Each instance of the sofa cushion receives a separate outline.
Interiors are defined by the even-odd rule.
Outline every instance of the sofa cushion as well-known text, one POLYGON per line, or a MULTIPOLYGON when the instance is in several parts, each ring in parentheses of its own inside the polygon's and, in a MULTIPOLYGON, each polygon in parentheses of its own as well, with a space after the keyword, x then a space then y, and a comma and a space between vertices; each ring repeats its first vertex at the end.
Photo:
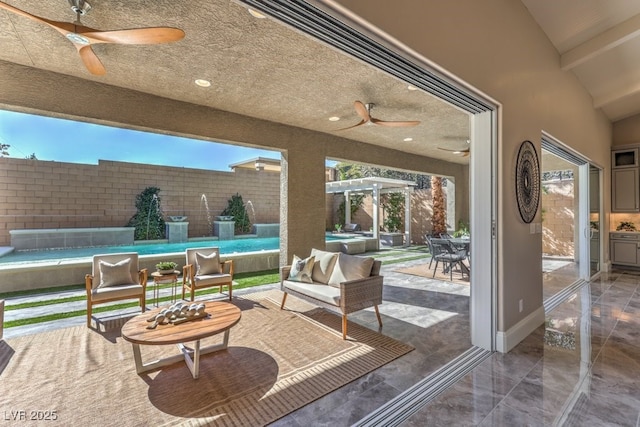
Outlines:
POLYGON ((300 259, 298 256, 294 255, 292 264, 288 279, 288 280, 307 283, 312 283, 312 273, 314 266, 315 257, 311 256, 305 259, 300 259))
POLYGON ((348 281, 366 278, 370 276, 374 260, 372 257, 364 257, 356 256, 340 253, 338 257, 332 273, 328 282, 329 286, 339 287, 339 283, 348 281))
POLYGON ((131 285, 137 283, 131 276, 131 258, 126 258, 114 264, 101 260, 99 261, 100 277, 100 282, 98 287, 100 288, 123 285, 131 285))
POLYGON ((336 253, 328 252, 315 249, 312 249, 311 254, 315 259, 312 275, 313 282, 318 282, 323 284, 327 284, 331 276, 338 254, 336 253))
POLYGON ((289 290, 300 293, 306 296, 331 305, 338 306, 340 305, 340 290, 336 288, 323 284, 317 283, 308 284, 308 283, 297 282, 286 280, 283 283, 285 290, 289 290))
POLYGON ((196 275, 201 275, 220 274, 220 265, 218 253, 214 252, 209 255, 205 255, 199 252, 196 252, 196 275))

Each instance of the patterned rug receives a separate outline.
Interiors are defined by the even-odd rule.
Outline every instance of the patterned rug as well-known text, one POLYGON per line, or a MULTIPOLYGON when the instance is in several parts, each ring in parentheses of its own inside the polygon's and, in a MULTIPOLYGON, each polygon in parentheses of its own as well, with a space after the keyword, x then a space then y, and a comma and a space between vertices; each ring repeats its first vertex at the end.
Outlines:
POLYGON ((469 276, 466 271, 462 274, 458 267, 455 267, 452 273, 453 278, 452 280, 449 273, 443 273, 441 264, 440 263, 434 277, 435 262, 434 261, 430 270, 428 261, 427 263, 417 265, 405 268, 400 268, 393 270, 396 272, 413 275, 435 280, 444 281, 468 285, 470 284, 469 276))
MULTIPOLYGON (((201 356, 199 378, 195 380, 183 361, 140 375, 136 374, 131 345, 120 336, 120 328, 127 319, 116 319, 101 324, 98 331, 81 326, 9 339, 0 343, 0 405, 7 414, 24 409, 55 412, 56 422, 66 425, 98 424, 102 426, 175 425, 261 426, 274 421, 314 400, 411 351, 412 347, 354 323, 349 323, 349 340, 341 340, 341 318, 289 295, 286 310, 279 310, 282 292, 275 290, 234 298, 234 302, 242 311, 241 321, 231 330, 229 349, 201 356)), ((175 354, 179 351, 175 346, 141 346, 143 361, 175 354)), ((202 341, 202 346, 221 341, 221 337, 213 337, 202 341)))

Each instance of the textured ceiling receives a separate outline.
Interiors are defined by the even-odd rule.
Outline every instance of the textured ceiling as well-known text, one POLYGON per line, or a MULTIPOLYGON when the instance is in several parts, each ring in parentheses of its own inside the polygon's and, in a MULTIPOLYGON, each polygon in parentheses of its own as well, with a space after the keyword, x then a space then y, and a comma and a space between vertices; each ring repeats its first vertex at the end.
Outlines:
MULTIPOLYGON (((94 50, 107 70, 105 76, 93 76, 85 68, 72 44, 51 27, 0 9, 0 60, 11 62, 227 111, 435 158, 466 164, 469 159, 438 148, 466 149, 469 132, 469 115, 421 91, 409 91, 405 83, 295 31, 271 19, 256 19, 240 4, 227 0, 209 0, 197 3, 168 0, 138 0, 134 1, 90 0, 93 9, 80 19, 83 25, 100 30, 110 30, 162 26, 179 27, 187 33, 182 41, 158 45, 94 45, 94 50), (338 130, 360 122, 353 106, 355 100, 375 104, 371 116, 384 120, 418 120, 422 123, 415 127, 395 128, 370 125, 342 131, 338 130), (201 88, 194 84, 195 79, 211 80, 211 88, 201 88), (331 116, 341 117, 339 122, 328 121, 331 116)), ((34 15, 57 21, 73 22, 75 18, 66 0, 8 0, 4 2, 34 15)))
POLYGON ((640 0, 521 0, 561 55, 561 65, 564 70, 573 72, 592 96, 594 107, 599 108, 614 122, 640 113, 640 23, 640 0))

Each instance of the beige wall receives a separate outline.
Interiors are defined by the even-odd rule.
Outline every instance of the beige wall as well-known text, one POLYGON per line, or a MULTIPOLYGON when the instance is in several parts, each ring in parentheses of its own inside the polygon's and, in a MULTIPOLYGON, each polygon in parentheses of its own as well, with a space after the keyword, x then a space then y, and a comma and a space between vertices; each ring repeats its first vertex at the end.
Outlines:
MULTIPOLYGON (((435 0, 424 2, 401 0, 390 2, 383 0, 338 0, 340 4, 429 60, 491 97, 500 103, 498 138, 499 151, 498 274, 498 330, 507 331, 542 306, 542 275, 540 264, 542 245, 541 234, 530 234, 530 227, 520 219, 516 203, 513 173, 518 147, 523 140, 530 140, 539 148, 543 130, 605 168, 605 189, 610 188, 609 154, 611 143, 611 125, 601 112, 594 110, 591 98, 571 73, 559 69, 559 55, 520 1, 504 0, 435 0), (518 302, 521 298, 524 302, 524 311, 519 313, 518 302)), ((610 208, 610 195, 607 191, 603 206, 610 208)), ((534 221, 541 222, 539 213, 534 221)))
POLYGON ((253 208, 248 211, 251 223, 279 223, 279 172, 258 171, 246 169, 230 172, 159 166, 108 161, 100 161, 98 165, 91 165, 10 158, 0 158, 0 246, 9 246, 10 240, 9 230, 18 229, 67 228, 90 227, 123 227, 136 212, 135 197, 146 188, 152 186, 160 188, 161 206, 166 219, 168 215, 188 215, 190 237, 211 236, 212 230, 206 210, 207 204, 212 220, 226 208, 232 195, 239 193, 245 203, 250 201, 253 208), (206 205, 202 199, 203 193, 206 197, 206 205))
POLYGON ((636 144, 640 143, 640 115, 636 115, 616 122, 613 126, 613 146, 619 146, 631 144, 636 144))

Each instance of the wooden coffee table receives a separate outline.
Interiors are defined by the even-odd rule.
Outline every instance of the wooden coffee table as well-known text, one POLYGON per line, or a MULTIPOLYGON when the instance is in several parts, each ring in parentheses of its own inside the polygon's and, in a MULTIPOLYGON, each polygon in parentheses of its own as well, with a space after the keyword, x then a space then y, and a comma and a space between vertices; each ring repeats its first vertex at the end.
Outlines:
POLYGON ((146 328, 152 323, 147 320, 161 311, 163 307, 151 310, 136 316, 125 323, 122 329, 122 335, 124 339, 132 343, 136 369, 138 374, 172 364, 183 359, 191 372, 194 379, 198 378, 200 355, 226 349, 228 345, 230 329, 240 321, 241 313, 239 308, 229 302, 205 302, 207 317, 202 318, 178 324, 162 324, 153 329, 146 328), (169 345, 176 344, 182 353, 165 358, 145 363, 142 362, 140 345, 169 345), (224 332, 223 342, 218 344, 200 348, 200 340, 224 332), (196 341, 193 350, 183 343, 196 341))

